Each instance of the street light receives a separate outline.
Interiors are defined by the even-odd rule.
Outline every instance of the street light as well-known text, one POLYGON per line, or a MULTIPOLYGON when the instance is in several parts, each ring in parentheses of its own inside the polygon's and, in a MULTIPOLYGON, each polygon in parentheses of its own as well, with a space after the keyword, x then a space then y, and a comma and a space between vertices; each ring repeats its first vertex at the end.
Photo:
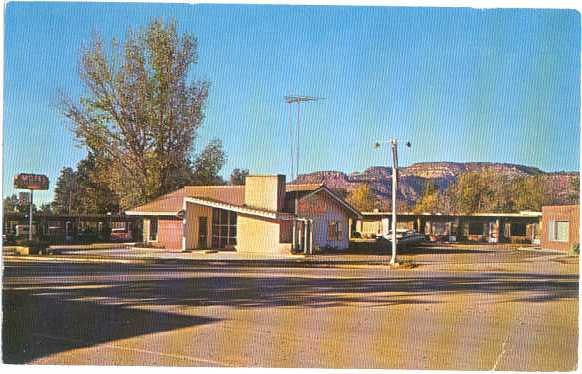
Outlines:
MULTIPOLYGON (((391 266, 396 264, 396 247, 397 243, 396 234, 396 202, 397 184, 398 178, 397 174, 398 166, 397 141, 394 137, 388 141, 376 142, 373 147, 376 148, 380 148, 384 144, 390 144, 392 153, 392 162, 393 166, 392 171, 392 220, 391 224, 392 238, 392 256, 390 262, 391 266)), ((409 141, 404 144, 410 148, 412 143, 409 141)))

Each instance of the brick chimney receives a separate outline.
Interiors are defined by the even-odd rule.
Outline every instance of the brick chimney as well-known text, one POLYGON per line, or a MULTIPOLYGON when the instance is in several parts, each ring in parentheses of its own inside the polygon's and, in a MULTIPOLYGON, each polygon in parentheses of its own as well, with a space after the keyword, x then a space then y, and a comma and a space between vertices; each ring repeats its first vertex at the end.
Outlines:
POLYGON ((286 184, 286 180, 284 175, 250 175, 245 178, 245 205, 254 208, 263 209, 273 211, 282 211, 284 204, 286 184))

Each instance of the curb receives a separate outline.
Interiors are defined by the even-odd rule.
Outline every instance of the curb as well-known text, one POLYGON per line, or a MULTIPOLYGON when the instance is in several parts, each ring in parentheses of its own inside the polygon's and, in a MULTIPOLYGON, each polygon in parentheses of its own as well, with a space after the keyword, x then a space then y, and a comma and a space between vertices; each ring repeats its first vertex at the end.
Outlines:
POLYGON ((516 250, 520 251, 536 253, 552 254, 561 255, 572 255, 568 252, 552 249, 545 249, 538 247, 533 248, 531 247, 518 247, 520 248, 516 248, 516 250))
POLYGON ((81 263, 119 263, 123 264, 140 263, 146 263, 151 262, 144 259, 118 259, 110 258, 112 259, 100 258, 87 258, 57 257, 35 256, 15 256, 10 255, 6 256, 3 256, 3 261, 6 262, 58 262, 81 263))

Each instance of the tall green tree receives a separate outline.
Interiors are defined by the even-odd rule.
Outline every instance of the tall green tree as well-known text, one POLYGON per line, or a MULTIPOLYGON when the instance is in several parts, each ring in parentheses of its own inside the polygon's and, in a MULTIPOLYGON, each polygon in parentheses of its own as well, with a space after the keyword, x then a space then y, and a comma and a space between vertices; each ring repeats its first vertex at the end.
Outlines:
POLYGON ((470 172, 460 175, 456 182, 447 189, 444 194, 451 202, 451 211, 459 213, 500 212, 517 212, 523 210, 529 210, 540 211, 543 204, 552 203, 554 198, 547 191, 547 187, 543 175, 531 175, 517 176, 499 175, 493 170, 486 169, 480 172, 470 172))
POLYGON ((488 182, 494 174, 486 170, 481 172, 469 172, 461 174, 453 185, 449 187, 449 193, 451 197, 451 201, 453 205, 452 209, 456 212, 466 214, 485 211, 490 204, 494 194, 492 187, 488 182))
POLYGON ((51 207, 53 212, 61 214, 95 214, 118 213, 120 210, 119 203, 119 199, 116 193, 110 189, 108 184, 104 182, 107 176, 107 171, 99 168, 96 157, 92 154, 88 154, 88 156, 77 164, 76 171, 69 167, 62 169, 55 185, 55 195, 51 207))
POLYGON ((10 196, 6 196, 3 200, 3 212, 5 213, 9 213, 18 211, 18 197, 14 194, 10 196))
POLYGON ((366 184, 362 184, 349 192, 346 200, 352 205, 356 208, 361 211, 372 211, 375 207, 375 198, 373 193, 370 187, 366 184))
POLYGON ((436 185, 429 181, 427 181, 424 188, 423 193, 420 199, 416 203, 413 210, 414 212, 419 213, 430 212, 430 213, 439 211, 441 208, 440 202, 441 198, 436 185))
MULTIPOLYGON (((3 213, 9 213, 14 212, 25 213, 29 212, 29 202, 22 203, 19 198, 16 194, 11 194, 13 195, 7 196, 3 199, 3 213)), ((33 211, 36 211, 36 207, 33 203, 33 211)))
MULTIPOLYGON (((208 91, 208 82, 190 79, 190 68, 198 59, 196 38, 190 34, 178 34, 176 22, 155 20, 144 28, 128 32, 121 47, 115 39, 108 49, 100 37, 95 36, 90 44, 82 49, 79 67, 81 81, 86 89, 84 94, 76 101, 63 95, 62 112, 71 122, 73 131, 79 142, 95 155, 97 164, 108 169, 107 178, 102 180, 119 196, 122 208, 129 208, 190 183, 193 174, 205 174, 205 171, 191 170, 192 165, 201 164, 191 160, 194 139, 204 117, 204 109, 208 91)), ((215 152, 216 148, 211 143, 209 152, 215 152)), ((206 171, 210 169, 205 163, 206 171)))
POLYGON ((78 206, 79 187, 75 171, 70 167, 64 167, 61 171, 59 176, 55 184, 54 197, 51 207, 54 212, 60 214, 73 214, 78 206))
POLYGON ((226 162, 226 157, 223 150, 222 142, 217 139, 213 139, 209 144, 195 159, 193 167, 192 184, 199 185, 220 185, 225 184, 224 180, 218 174, 226 162))
POLYGON ((52 209, 52 204, 50 203, 45 203, 41 205, 38 211, 38 212, 46 215, 50 215, 54 214, 53 210, 52 209))
POLYGON ((514 207, 516 211, 525 210, 541 211, 542 205, 547 202, 549 197, 544 194, 544 182, 542 177, 536 176, 529 176, 518 178, 514 181, 513 188, 514 186, 513 195, 514 207))
POLYGON ((76 177, 78 185, 78 195, 79 212, 85 214, 95 214, 120 213, 119 197, 109 186, 106 182, 108 174, 108 170, 99 166, 95 155, 90 153, 87 157, 78 163, 76 171, 76 177))
POLYGON ((580 181, 579 176, 575 176, 570 182, 570 188, 572 192, 570 193, 568 197, 570 201, 570 203, 574 204, 578 204, 579 202, 580 196, 579 191, 580 193, 580 181))
POLYGON ((249 175, 249 171, 248 169, 244 169, 234 168, 230 176, 229 184, 232 185, 244 185, 245 183, 245 178, 249 175))

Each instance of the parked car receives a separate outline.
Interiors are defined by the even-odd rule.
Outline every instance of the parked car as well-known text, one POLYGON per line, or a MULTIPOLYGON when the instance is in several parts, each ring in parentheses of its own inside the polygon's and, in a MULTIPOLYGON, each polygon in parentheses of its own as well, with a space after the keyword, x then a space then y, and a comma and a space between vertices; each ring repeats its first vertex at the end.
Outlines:
MULTIPOLYGON (((397 229, 396 232, 397 244, 402 245, 409 245, 427 241, 426 234, 419 233, 413 230, 407 230, 397 229)), ((392 241, 392 233, 391 231, 386 234, 377 237, 377 240, 382 240, 390 242, 392 241)))

